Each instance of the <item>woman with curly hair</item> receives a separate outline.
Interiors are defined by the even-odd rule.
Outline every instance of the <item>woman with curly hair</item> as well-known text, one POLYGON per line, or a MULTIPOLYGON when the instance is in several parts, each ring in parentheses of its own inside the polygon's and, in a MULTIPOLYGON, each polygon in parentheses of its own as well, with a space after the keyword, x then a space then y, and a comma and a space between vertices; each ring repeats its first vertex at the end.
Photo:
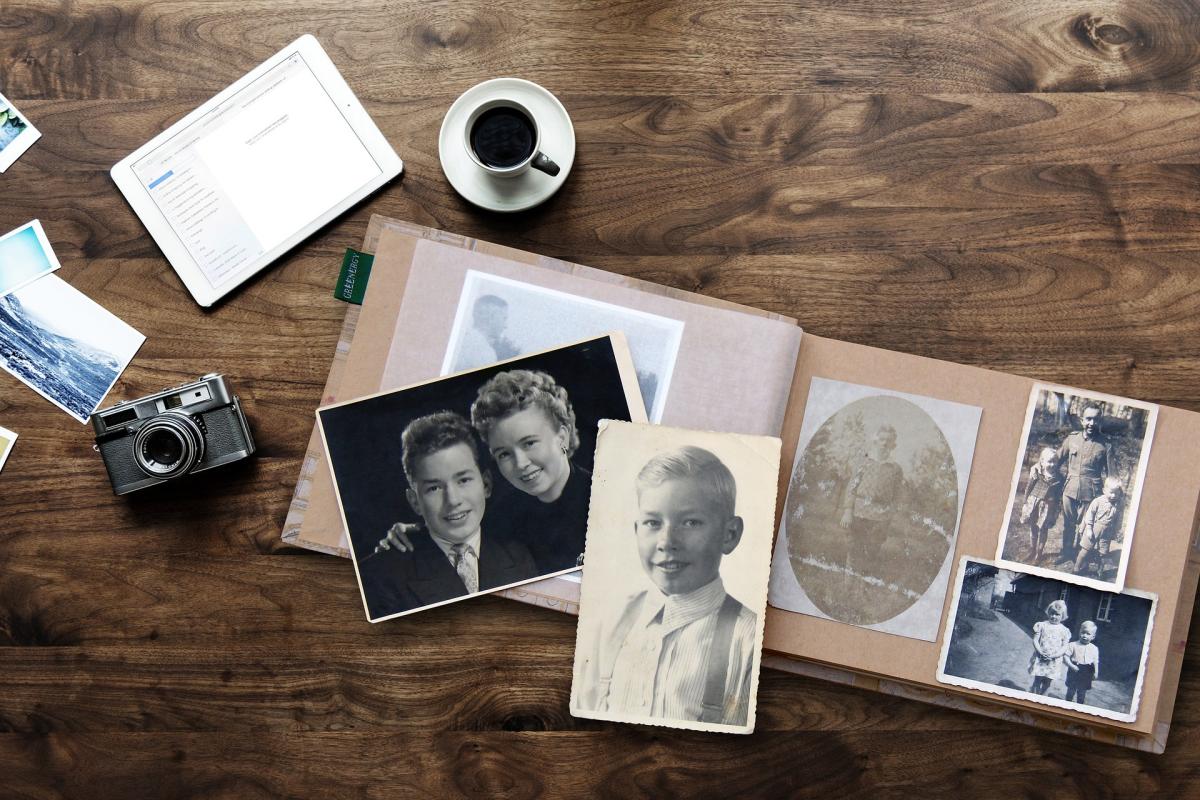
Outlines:
POLYGON ((511 518, 516 533, 532 551, 539 568, 545 572, 561 571, 582 563, 590 493, 590 473, 570 459, 580 445, 574 410, 565 389, 546 372, 516 369, 498 373, 480 388, 471 409, 471 421, 504 478, 522 493, 514 500, 511 518))
MULTIPOLYGON (((541 575, 566 570, 582 564, 589 507, 591 473, 571 460, 580 443, 574 411, 565 388, 543 371, 514 369, 498 373, 479 388, 470 411, 471 423, 497 466, 499 473, 519 492, 511 493, 500 514, 514 536, 527 546, 541 575)), ((397 549, 402 552, 413 551, 410 535, 416 527, 403 522, 394 524, 376 550, 397 549)))

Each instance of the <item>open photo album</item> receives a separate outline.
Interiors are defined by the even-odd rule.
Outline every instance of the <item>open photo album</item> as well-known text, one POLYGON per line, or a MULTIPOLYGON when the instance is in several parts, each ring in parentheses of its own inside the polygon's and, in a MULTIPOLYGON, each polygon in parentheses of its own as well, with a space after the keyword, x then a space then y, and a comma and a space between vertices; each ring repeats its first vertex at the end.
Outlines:
MULTIPOLYGON (((570 458, 590 464, 593 514, 598 493, 618 490, 623 516, 588 524, 583 563, 598 562, 582 587, 576 564, 546 563, 494 588, 504 596, 582 616, 580 635, 599 648, 593 662, 577 662, 571 709, 585 716, 744 732, 753 726, 753 697, 742 715, 734 681, 757 674, 758 662, 697 674, 691 689, 634 685, 619 677, 641 630, 667 625, 675 648, 685 648, 687 625, 714 615, 697 653, 739 653, 717 623, 720 597, 734 596, 748 614, 762 591, 762 665, 1154 752, 1166 746, 1200 568, 1195 535, 1200 486, 1192 455, 1200 445, 1200 414, 1126 398, 804 334, 794 319, 655 284, 376 216, 363 245, 376 256, 362 307, 350 305, 324 394, 321 417, 471 371, 453 411, 470 421, 473 391, 520 359, 619 332, 629 354, 624 384, 632 406, 622 419, 685 432, 645 454, 631 443, 570 458), (720 569, 677 591, 674 575, 697 564, 672 537, 649 535, 673 527, 657 486, 638 477, 662 453, 690 446, 687 431, 724 465, 720 435, 780 439, 771 492, 760 495, 762 470, 747 484, 731 464, 724 482, 698 478, 686 525, 709 531, 720 569), (737 538, 736 557, 722 556, 748 500, 772 521, 766 537, 737 538), (717 487, 733 482, 739 491, 736 507, 717 487)), ((339 448, 315 427, 282 536, 288 544, 354 558, 359 571, 378 547, 408 552, 423 518, 406 494, 401 438, 404 427, 433 408, 406 401, 393 404, 392 508, 353 516, 339 500, 339 448)), ((520 493, 482 433, 475 425, 492 488, 520 493)), ((502 493, 488 507, 535 546, 543 523, 515 523, 502 493)), ((374 609, 364 600, 371 620, 406 612, 385 604, 374 609)), ((458 596, 490 588, 463 578, 458 596)), ((583 391, 593 392, 604 380, 598 371, 583 391)), ((684 462, 709 463, 690 449, 684 462)))

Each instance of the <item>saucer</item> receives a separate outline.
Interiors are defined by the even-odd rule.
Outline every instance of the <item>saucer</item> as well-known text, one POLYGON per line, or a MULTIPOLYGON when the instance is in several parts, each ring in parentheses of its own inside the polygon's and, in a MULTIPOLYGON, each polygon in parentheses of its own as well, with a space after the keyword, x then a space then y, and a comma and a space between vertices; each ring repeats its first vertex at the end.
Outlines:
POLYGON ((536 83, 516 78, 497 78, 475 85, 459 96, 446 113, 439 135, 439 156, 442 168, 451 185, 466 200, 485 209, 501 212, 515 212, 534 207, 552 196, 565 181, 572 168, 575 152, 575 137, 572 122, 566 110, 554 95, 536 83), (517 100, 531 112, 540 131, 540 149, 561 167, 558 175, 552 176, 531 168, 519 176, 506 178, 491 175, 474 163, 464 150, 464 130, 469 112, 481 103, 498 96, 517 100))

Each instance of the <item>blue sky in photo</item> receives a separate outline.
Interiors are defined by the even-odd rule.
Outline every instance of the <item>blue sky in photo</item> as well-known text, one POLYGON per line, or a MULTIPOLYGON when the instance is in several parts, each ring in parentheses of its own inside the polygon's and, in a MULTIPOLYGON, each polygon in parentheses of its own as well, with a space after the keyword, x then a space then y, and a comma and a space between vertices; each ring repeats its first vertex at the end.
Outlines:
POLYGON ((30 225, 19 232, 0 241, 0 294, 54 268, 54 264, 42 247, 35 229, 30 225))

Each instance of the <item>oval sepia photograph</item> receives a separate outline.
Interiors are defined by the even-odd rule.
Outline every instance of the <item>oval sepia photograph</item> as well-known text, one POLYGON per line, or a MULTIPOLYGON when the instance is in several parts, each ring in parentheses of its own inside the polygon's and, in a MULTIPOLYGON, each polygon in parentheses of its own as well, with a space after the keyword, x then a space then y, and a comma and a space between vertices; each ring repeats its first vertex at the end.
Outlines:
MULTIPOLYGON (((786 543, 786 559, 801 597, 789 604, 787 587, 781 585, 776 605, 856 625, 876 625, 893 620, 916 606, 937 582, 937 611, 946 588, 948 558, 953 550, 979 416, 978 408, 927 398, 916 398, 815 378, 808 402, 824 408, 816 417, 810 437, 801 436, 785 506, 779 547, 786 543), (950 420, 961 440, 969 431, 969 446, 958 457, 939 421, 914 400, 948 406, 943 422, 950 420)), ((931 639, 936 638, 936 615, 931 633, 926 620, 912 620, 920 635, 907 624, 891 632, 931 639)))

